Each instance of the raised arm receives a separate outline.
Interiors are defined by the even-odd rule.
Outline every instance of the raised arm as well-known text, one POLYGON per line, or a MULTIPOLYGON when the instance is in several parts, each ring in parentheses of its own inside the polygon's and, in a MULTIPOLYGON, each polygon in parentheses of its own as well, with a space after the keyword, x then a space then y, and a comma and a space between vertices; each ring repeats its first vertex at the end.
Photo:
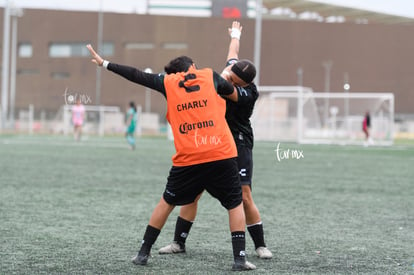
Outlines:
POLYGON ((87 47, 92 57, 92 62, 99 66, 103 66, 108 70, 113 72, 121 76, 130 81, 143 86, 150 88, 159 92, 165 96, 165 88, 163 83, 164 75, 160 74, 147 73, 141 70, 128 66, 113 63, 103 59, 100 55, 96 53, 92 46, 89 44, 85 47, 87 47))
MULTIPOLYGON (((232 27, 228 29, 229 34, 231 38, 228 50, 227 58, 227 62, 228 61, 232 59, 238 59, 239 50, 240 46, 240 39, 242 28, 242 27, 238 21, 233 21, 232 26, 232 27)), ((230 71, 231 65, 230 65, 225 68, 221 74, 221 76, 227 80, 228 81, 232 82, 230 75, 230 71)), ((234 92, 230 95, 224 96, 227 98, 233 101, 238 101, 238 96, 236 87, 234 87, 234 92)))
POLYGON ((227 60, 232 59, 238 59, 239 50, 240 44, 240 37, 241 35, 242 27, 238 21, 233 21, 232 26, 232 27, 228 29, 229 34, 231 38, 228 51, 227 60))

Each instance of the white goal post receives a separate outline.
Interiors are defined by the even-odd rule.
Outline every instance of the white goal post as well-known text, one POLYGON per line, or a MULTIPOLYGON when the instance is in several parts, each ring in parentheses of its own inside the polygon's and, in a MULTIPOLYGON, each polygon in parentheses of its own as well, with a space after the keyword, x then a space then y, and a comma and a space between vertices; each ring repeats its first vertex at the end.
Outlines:
POLYGON ((256 140, 279 141, 292 141, 300 143, 327 144, 365 144, 366 140, 362 128, 362 123, 365 113, 369 112, 371 119, 370 135, 375 145, 393 145, 394 111, 394 95, 390 93, 350 93, 346 92, 338 93, 315 93, 311 88, 298 86, 258 86, 260 95, 251 118, 256 140))

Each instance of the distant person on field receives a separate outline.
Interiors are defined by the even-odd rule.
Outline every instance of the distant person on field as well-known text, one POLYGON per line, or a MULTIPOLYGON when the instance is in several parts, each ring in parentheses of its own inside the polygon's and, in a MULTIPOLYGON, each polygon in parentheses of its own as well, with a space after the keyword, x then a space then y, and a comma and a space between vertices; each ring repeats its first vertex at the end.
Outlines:
POLYGON ((137 120, 137 109, 134 102, 131 101, 129 104, 129 109, 127 110, 126 117, 126 127, 127 125, 126 133, 125 135, 128 143, 131 147, 132 150, 134 150, 136 146, 135 143, 135 132, 137 120))
POLYGON ((76 101, 76 105, 72 106, 72 121, 74 128, 74 138, 76 141, 80 141, 81 136, 82 132, 82 128, 84 123, 85 115, 85 109, 83 104, 82 104, 80 99, 78 98, 76 101))
POLYGON ((364 131, 366 141, 370 142, 371 140, 370 133, 371 121, 369 112, 367 111, 365 114, 362 125, 363 133, 364 131))

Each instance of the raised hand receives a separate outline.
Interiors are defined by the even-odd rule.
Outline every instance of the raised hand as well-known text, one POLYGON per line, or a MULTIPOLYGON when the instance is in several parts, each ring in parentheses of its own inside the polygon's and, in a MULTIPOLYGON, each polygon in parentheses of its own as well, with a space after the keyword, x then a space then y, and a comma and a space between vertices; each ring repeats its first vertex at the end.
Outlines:
POLYGON ((99 66, 103 66, 102 65, 104 61, 104 59, 96 53, 92 46, 89 44, 86 46, 90 53, 92 57, 93 57, 91 61, 97 65, 99 66))
POLYGON ((242 27, 238 21, 233 21, 232 26, 232 27, 228 29, 229 35, 233 38, 240 38, 241 30, 242 32, 242 27))

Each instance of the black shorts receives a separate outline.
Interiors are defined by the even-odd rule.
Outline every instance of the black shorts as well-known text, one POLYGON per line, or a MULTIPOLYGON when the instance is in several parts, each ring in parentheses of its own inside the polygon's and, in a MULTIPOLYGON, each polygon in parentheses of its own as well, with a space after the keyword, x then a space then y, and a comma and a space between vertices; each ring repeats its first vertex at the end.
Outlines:
POLYGON ((253 164, 252 149, 242 144, 237 144, 238 158, 237 158, 239 173, 241 184, 242 185, 247 185, 251 186, 253 170, 253 164))
POLYGON ((236 159, 236 158, 228 159, 183 167, 173 166, 170 170, 166 187, 163 196, 166 202, 173 205, 185 205, 193 202, 199 194, 205 190, 220 201, 223 207, 229 210, 238 206, 242 201, 242 194, 236 159))

